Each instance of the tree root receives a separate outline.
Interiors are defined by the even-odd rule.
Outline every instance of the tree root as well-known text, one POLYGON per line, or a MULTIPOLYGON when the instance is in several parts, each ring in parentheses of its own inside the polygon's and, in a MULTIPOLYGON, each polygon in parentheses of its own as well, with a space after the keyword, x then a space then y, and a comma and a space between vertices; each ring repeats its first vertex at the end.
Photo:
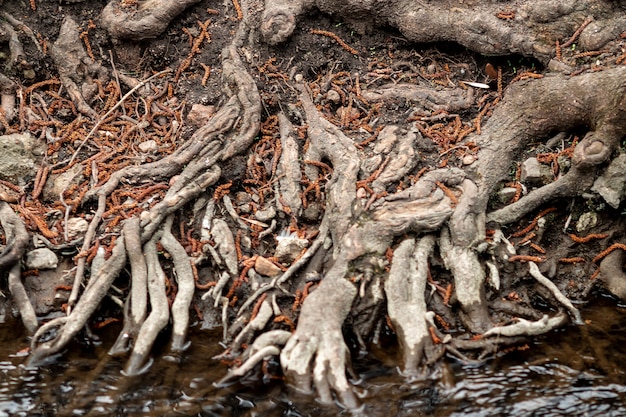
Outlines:
POLYGON ((428 272, 428 258, 434 247, 435 239, 431 234, 421 238, 416 247, 414 239, 406 239, 394 250, 394 260, 384 286, 387 299, 387 308, 390 319, 398 336, 403 355, 403 370, 405 375, 415 375, 425 353, 432 345, 425 314, 427 309, 424 297, 428 272))
MULTIPOLYGON (((591 188, 596 170, 613 156, 626 129, 626 68, 617 68, 568 78, 558 75, 513 84, 479 133, 466 137, 479 147, 478 159, 465 170, 444 167, 425 172, 406 189, 381 198, 382 193, 407 178, 421 162, 414 148, 421 135, 411 128, 400 138, 399 127, 388 127, 385 134, 397 135, 393 145, 365 168, 355 142, 322 115, 301 75, 295 78, 307 126, 308 148, 299 156, 293 126, 287 115, 279 112, 280 143, 275 152, 273 185, 275 205, 283 212, 263 233, 245 224, 244 220, 265 228, 267 224, 242 216, 228 196, 215 197, 206 207, 202 223, 204 252, 196 262, 213 259, 215 286, 201 298, 213 297, 215 308, 221 307, 224 338, 231 337, 227 355, 242 355, 243 365, 233 369, 217 384, 223 385, 254 370, 266 357, 278 355, 287 381, 306 393, 315 389, 324 404, 336 400, 352 409, 360 404, 350 380, 350 356, 342 331, 350 322, 361 344, 378 324, 386 295, 388 313, 399 340, 405 375, 417 376, 421 365, 429 366, 446 352, 471 361, 461 350, 484 350, 480 357, 496 352, 499 345, 517 343, 525 337, 545 333, 568 322, 565 313, 551 318, 523 305, 499 303, 503 312, 526 317, 509 326, 493 326, 484 283, 489 277, 495 299, 507 288, 496 266, 497 249, 507 243, 498 228, 491 244, 485 241, 486 222, 499 226, 516 220, 554 198, 577 195, 591 188), (488 214, 488 199, 508 173, 511 164, 528 141, 581 126, 590 130, 574 151, 571 170, 565 176, 504 208, 488 214), (251 235, 260 240, 282 221, 297 228, 303 209, 302 170, 309 184, 326 181, 325 188, 316 190, 326 210, 310 248, 268 283, 261 278, 249 254, 251 235), (476 340, 454 338, 439 331, 445 320, 434 322, 435 311, 483 338, 476 340), (430 281, 434 294, 427 298, 429 259, 449 269, 453 282, 446 291, 438 281, 430 281), (272 318, 290 319, 301 308, 294 333, 277 330, 272 318), (369 191, 357 193, 357 180, 373 173, 372 165, 380 167, 369 191), (235 236, 226 220, 216 217, 220 203, 242 231, 235 236), (283 308, 284 299, 295 300, 290 318, 283 308), (307 283, 309 271, 316 272, 317 288, 307 283), (563 112, 546 117, 546 108, 564 108, 563 112), (242 300, 236 317, 228 310, 242 300), (437 232, 440 259, 434 254, 437 232), (249 287, 238 288, 249 277, 249 287)), ((245 18, 232 43, 222 51, 222 81, 229 96, 212 118, 171 154, 156 162, 124 167, 86 194, 83 203, 96 196, 99 203, 81 250, 89 251, 112 193, 123 183, 134 184, 162 179, 170 182, 164 197, 138 216, 127 219, 108 259, 100 267, 94 258, 90 280, 79 298, 87 257, 79 259, 68 315, 45 324, 33 336, 30 364, 37 364, 61 352, 87 322, 123 268, 130 263, 131 287, 125 306, 124 328, 110 353, 125 354, 133 348, 123 373, 136 376, 149 368, 151 350, 158 334, 172 318, 171 352, 185 350, 190 306, 196 285, 190 256, 171 231, 175 213, 217 183, 222 174, 222 164, 251 146, 260 128, 261 102, 254 78, 246 70, 239 53, 251 23, 245 18), (165 290, 166 276, 155 247, 159 242, 170 256, 179 289, 170 310, 165 290)), ((442 6, 395 0, 375 14, 377 23, 396 25, 409 39, 423 40, 425 31, 490 54, 517 52, 547 61, 553 49, 541 33, 564 37, 573 31, 568 19, 584 17, 582 6, 596 6, 599 22, 609 6, 604 0, 585 0, 580 7, 570 1, 560 10, 543 10, 544 0, 518 5, 510 21, 497 16, 504 4, 475 5, 477 14, 466 13, 466 3, 442 6), (470 35, 460 40, 463 30, 470 35)), ((149 37, 161 33, 175 15, 196 1, 150 0, 134 11, 113 0, 102 15, 113 38, 136 37, 138 31, 149 37)), ((88 103, 90 76, 107 76, 86 55, 77 40, 77 25, 68 18, 54 47, 72 59, 60 66, 62 81, 81 112, 97 118, 88 103)), ((298 16, 315 5, 328 12, 347 7, 324 0, 267 0, 260 32, 271 44, 283 41, 293 30, 298 16)), ((463 110, 474 104, 473 89, 425 93, 423 87, 400 86, 362 92, 369 100, 388 99, 390 94, 418 101, 431 110, 463 110)), ((0 256, 0 270, 11 268, 10 286, 19 284, 17 263, 27 243, 18 231, 0 256)), ((530 272, 580 324, 580 313, 562 293, 530 262, 530 272)), ((623 276, 621 256, 613 252, 600 265, 604 281, 610 275, 623 276)), ((346 18, 357 21, 373 15, 374 3, 348 0, 353 7, 346 18)), ((11 208, 0 201, 0 213, 6 235, 13 226, 2 213, 11 208)), ((602 35, 585 42, 598 44, 604 33, 623 27, 618 18, 602 35)), ((608 282, 622 296, 626 291, 608 282)), ((202 210, 203 203, 194 208, 194 215, 202 210)))
POLYGON ((349 408, 357 408, 358 401, 346 376, 345 372, 349 355, 341 330, 343 323, 349 312, 353 300, 357 294, 355 286, 344 278, 349 263, 340 257, 328 272, 319 287, 304 301, 296 333, 290 338, 281 354, 281 364, 288 382, 301 391, 311 393, 314 383, 321 402, 328 404, 333 403, 332 390, 336 393, 341 404, 349 408), (323 311, 323 319, 318 315, 323 311))
POLYGON ((164 249, 169 252, 172 258, 177 277, 178 289, 176 296, 171 308, 173 327, 172 331, 171 348, 171 352, 179 352, 185 350, 187 346, 185 341, 188 328, 190 306, 195 290, 195 283, 191 266, 191 261, 182 245, 178 241, 171 233, 172 215, 170 215, 165 223, 161 240, 164 249))
POLYGON ((560 314, 550 318, 548 315, 544 315, 543 318, 537 321, 529 321, 521 318, 515 323, 510 325, 493 327, 483 334, 483 337, 498 336, 505 336, 509 337, 520 336, 534 336, 547 333, 552 330, 563 326, 568 320, 567 315, 563 314, 560 314))
POLYGON ((302 207, 302 202, 299 195, 300 191, 301 170, 298 161, 298 148, 294 136, 294 132, 293 125, 281 111, 278 115, 280 129, 281 151, 281 155, 278 166, 277 173, 279 180, 279 191, 277 199, 277 206, 288 213, 299 217, 302 207))
POLYGON ((396 0, 385 3, 385 7, 378 7, 375 2, 356 0, 340 3, 329 0, 299 0, 291 2, 283 0, 266 0, 261 29, 265 39, 272 44, 283 42, 289 37, 295 28, 298 17, 314 7, 330 14, 340 15, 346 21, 353 23, 356 28, 365 30, 371 28, 372 21, 381 26, 387 25, 397 28, 409 41, 425 43, 442 41, 455 42, 485 55, 497 55, 518 54, 534 57, 546 63, 553 57, 554 39, 567 39, 592 12, 594 21, 581 32, 579 45, 585 50, 599 49, 626 29, 626 17, 613 18, 614 4, 607 0, 566 1, 557 7, 545 0, 537 0, 523 3, 505 2, 478 4, 467 4, 462 1, 446 2, 413 2, 406 0, 396 0))
MULTIPOLYGON (((160 161, 137 166, 129 166, 118 171, 102 186, 91 189, 84 199, 98 196, 99 209, 123 179, 130 182, 178 175, 162 200, 143 213, 138 219, 129 219, 114 247, 111 256, 91 279, 70 315, 47 324, 45 329, 57 329, 51 340, 42 341, 43 332, 38 332, 32 342, 32 353, 29 363, 34 365, 61 351, 71 339, 86 323, 125 264, 128 254, 131 264, 132 282, 127 321, 129 326, 120 336, 112 353, 126 350, 135 337, 133 352, 125 370, 130 375, 142 372, 155 337, 169 317, 169 309, 162 295, 162 271, 155 259, 152 245, 148 244, 160 227, 164 227, 160 239, 163 246, 171 255, 178 278, 178 293, 172 309, 173 329, 171 348, 173 352, 184 350, 189 317, 189 307, 195 286, 190 260, 184 249, 172 235, 170 231, 172 220, 170 216, 217 181, 221 173, 218 163, 248 148, 259 128, 260 102, 256 85, 239 58, 237 46, 246 35, 246 29, 243 25, 231 46, 222 53, 224 82, 232 89, 232 96, 207 124, 196 131, 189 141, 160 161), (146 307, 146 292, 150 293, 152 312, 144 322, 146 307), (142 255, 134 253, 144 242, 147 246, 142 255), (238 131, 232 129, 239 118, 238 131), (148 274, 148 284, 146 289, 145 268, 148 274)), ((95 216, 90 228, 96 228, 101 216, 95 216)))
POLYGON ((0 223, 4 232, 6 240, 8 243, 0 255, 0 272, 8 270, 8 283, 9 289, 18 310, 23 323, 28 333, 33 335, 38 327, 38 321, 33 307, 28 297, 21 279, 21 273, 20 260, 24 254, 29 241, 29 235, 21 218, 17 216, 8 203, 0 200, 0 223))
POLYGON ((529 263, 529 272, 537 281, 550 290, 550 291, 554 296, 568 311, 572 317, 574 324, 580 325, 584 325, 582 318, 578 309, 574 307, 570 300, 562 294, 555 284, 542 274, 537 266, 534 262, 530 261, 529 263))
POLYGON ((150 240, 143 245, 143 251, 147 265, 148 277, 148 289, 150 301, 151 311, 146 320, 142 323, 139 331, 131 354, 126 365, 124 372, 127 375, 135 375, 140 373, 145 369, 149 353, 159 333, 167 324, 169 320, 170 310, 166 294, 165 281, 166 277, 160 265, 157 254, 156 243, 161 237, 158 232, 150 240))
POLYGON ((127 254, 131 269, 131 291, 126 301, 124 312, 124 326, 117 340, 113 346, 108 352, 112 355, 119 355, 127 353, 131 348, 133 342, 137 336, 147 314, 148 310, 147 289, 148 291, 148 269, 145 258, 143 253, 135 248, 141 248, 140 230, 138 218, 132 218, 125 222, 123 227, 125 243, 126 248, 134 248, 127 250, 127 254))
POLYGON ((50 52, 59 72, 59 78, 79 111, 96 121, 99 114, 88 104, 97 91, 97 85, 94 81, 95 78, 104 84, 108 81, 108 75, 106 69, 89 57, 83 46, 82 42, 78 42, 79 36, 79 27, 71 17, 67 16, 63 22, 59 35, 52 47, 50 52))
POLYGON ((149 0, 141 3, 136 9, 120 0, 111 0, 103 10, 101 16, 101 22, 110 34, 116 39, 129 39, 140 40, 154 38, 161 34, 175 17, 188 7, 199 2, 199 0, 149 0))
POLYGON ((365 90, 361 93, 364 99, 374 102, 381 101, 403 99, 419 104, 424 110, 437 111, 446 111, 450 113, 461 111, 470 108, 475 103, 475 93, 473 88, 461 88, 438 90, 433 91, 432 86, 425 86, 406 83, 398 83, 365 90))

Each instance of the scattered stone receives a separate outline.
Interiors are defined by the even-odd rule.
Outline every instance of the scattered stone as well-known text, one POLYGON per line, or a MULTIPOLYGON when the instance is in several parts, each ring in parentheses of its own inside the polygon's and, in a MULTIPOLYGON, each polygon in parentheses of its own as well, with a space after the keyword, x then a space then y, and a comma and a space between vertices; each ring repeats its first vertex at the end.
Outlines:
POLYGON ((214 115, 215 111, 215 106, 211 105, 194 104, 191 109, 187 116, 187 122, 191 125, 196 127, 200 127, 206 124, 210 118, 214 115))
POLYGON ((265 222, 271 221, 276 215, 276 211, 274 207, 275 206, 269 206, 268 208, 261 210, 257 210, 254 215, 254 216, 258 221, 265 222))
POLYGON ((275 256, 280 262, 285 263, 289 263, 296 259, 304 249, 308 247, 309 243, 307 239, 301 239, 293 235, 287 236, 277 236, 278 243, 275 252, 275 256))
POLYGON ((549 167, 540 163, 536 158, 532 157, 523 162, 521 168, 521 181, 528 184, 545 184, 550 182, 553 176, 551 171, 549 167))
POLYGON ((308 203, 307 207, 303 211, 303 220, 310 222, 314 222, 318 220, 322 212, 321 203, 315 201, 308 203))
POLYGON ((249 214, 252 210, 252 197, 246 192, 242 191, 235 194, 235 203, 237 207, 240 214, 249 214))
POLYGON ((337 91, 331 89, 331 90, 328 91, 326 95, 326 100, 333 103, 338 104, 341 102, 341 97, 337 91))
POLYGON ((47 248, 40 248, 30 251, 26 255, 25 265, 27 269, 37 269, 41 270, 50 269, 55 269, 58 264, 58 258, 55 253, 51 250, 47 248))
POLYGON ((84 218, 79 217, 69 218, 66 224, 67 235, 69 240, 73 240, 85 234, 88 228, 89 224, 84 218))
POLYGON ((498 192, 498 197, 500 201, 504 204, 507 204, 511 202, 511 201, 514 197, 517 191, 517 189, 513 187, 505 187, 498 192))
POLYGON ((64 315, 62 309, 62 305, 67 303, 70 293, 70 289, 73 282, 73 278, 71 274, 67 274, 64 272, 74 267, 72 259, 64 259, 57 269, 41 270, 38 275, 29 275, 24 278, 24 286, 37 315, 51 318, 55 315, 64 315))
POLYGON ((586 212, 581 215, 578 220, 576 224, 576 232, 581 233, 587 231, 593 228, 597 225, 598 218, 595 212, 589 211, 591 212, 586 212))
POLYGON ((592 191, 597 193, 611 206, 616 209, 620 206, 621 201, 626 193, 626 154, 623 153, 613 160, 602 176, 596 179, 591 189, 592 191))
POLYGON ((156 153, 158 150, 158 145, 156 141, 154 140, 146 140, 148 141, 141 142, 138 146, 139 150, 144 153, 156 153))
POLYGON ((45 184, 43 191, 43 198, 48 201, 57 201, 61 193, 68 189, 74 184, 80 184, 83 180, 83 174, 84 166, 81 164, 76 164, 66 171, 59 174, 51 174, 45 184))
MULTIPOLYGON (((350 107, 350 112, 346 117, 350 120, 358 119, 360 117, 360 113, 357 108, 352 107, 351 109, 350 107)), ((342 106, 338 108, 336 113, 338 118, 343 119, 344 115, 344 111, 345 112, 349 111, 347 107, 342 106)))
POLYGON ((462 158, 462 164, 465 165, 470 165, 476 161, 477 159, 476 155, 470 154, 465 154, 462 158))
POLYGON ((281 273, 281 269, 266 258, 264 257, 258 256, 256 259, 254 268, 257 273, 264 276, 271 277, 275 277, 281 273))
POLYGON ((27 133, 15 133, 13 134, 0 136, 0 179, 6 180, 15 184, 24 184, 35 176, 46 149, 45 142, 41 141, 27 133))

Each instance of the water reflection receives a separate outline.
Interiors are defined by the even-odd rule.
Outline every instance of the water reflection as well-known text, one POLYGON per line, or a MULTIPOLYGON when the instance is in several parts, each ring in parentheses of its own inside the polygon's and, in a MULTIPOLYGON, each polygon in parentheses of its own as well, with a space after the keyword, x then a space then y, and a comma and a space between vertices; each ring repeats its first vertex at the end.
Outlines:
MULTIPOLYGON (((507 355, 480 366, 472 366, 449 361, 441 374, 448 377, 408 383, 392 370, 373 361, 364 368, 359 388, 366 394, 363 414, 370 416, 485 416, 502 415, 525 416, 611 416, 626 415, 626 352, 622 351, 626 337, 626 316, 623 310, 614 306, 599 306, 584 310, 584 318, 591 321, 588 326, 568 328, 536 341, 529 350, 507 355)), ((26 338, 19 335, 19 326, 6 324, 0 327, 0 416, 163 416, 186 415, 211 416, 332 416, 351 413, 332 407, 323 407, 309 397, 292 392, 275 381, 252 380, 219 390, 212 383, 225 375, 226 367, 210 358, 221 351, 217 343, 220 334, 197 330, 191 334, 192 346, 180 361, 157 360, 146 374, 132 378, 122 377, 123 360, 106 355, 107 345, 75 346, 56 363, 37 369, 28 369, 23 366, 24 358, 20 352, 27 344, 26 338)), ((114 339, 115 329, 111 329, 111 335, 101 334, 103 340, 114 339)))

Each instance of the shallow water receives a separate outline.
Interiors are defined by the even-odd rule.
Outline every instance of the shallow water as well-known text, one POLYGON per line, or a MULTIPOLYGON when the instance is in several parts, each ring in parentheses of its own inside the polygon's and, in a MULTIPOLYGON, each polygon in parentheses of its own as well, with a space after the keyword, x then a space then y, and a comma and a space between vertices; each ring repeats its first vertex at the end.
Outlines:
MULTIPOLYGON (((572 326, 536 340, 528 350, 501 356, 479 365, 465 364, 449 359, 446 366, 446 377, 407 383, 392 370, 372 360, 363 370, 359 388, 365 395, 365 404, 359 415, 386 416, 495 416, 624 416, 626 412, 626 310, 614 305, 587 307, 582 314, 589 324, 581 327, 572 326)), ((322 406, 309 397, 298 394, 273 381, 250 381, 248 386, 239 384, 219 390, 212 385, 227 372, 225 366, 210 358, 221 352, 218 333, 196 330, 191 335, 192 345, 180 361, 166 361, 160 355, 146 374, 131 379, 120 374, 124 361, 107 356, 106 351, 115 335, 115 327, 101 334, 103 344, 87 347, 76 345, 56 362, 38 369, 27 369, 22 365, 27 358, 19 351, 28 345, 17 325, 4 324, 0 328, 0 416, 313 416, 317 417, 353 414, 335 407, 322 406)))

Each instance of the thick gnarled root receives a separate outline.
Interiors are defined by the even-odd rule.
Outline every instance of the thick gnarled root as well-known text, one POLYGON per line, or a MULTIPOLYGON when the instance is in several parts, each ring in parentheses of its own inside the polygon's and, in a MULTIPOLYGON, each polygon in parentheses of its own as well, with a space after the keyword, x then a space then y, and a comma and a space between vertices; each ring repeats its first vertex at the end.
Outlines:
POLYGON ((117 39, 132 39, 139 40, 153 38, 161 34, 175 17, 188 7, 200 1, 198 0, 149 0, 141 3, 139 6, 128 4, 120 0, 111 0, 103 10, 101 16, 102 23, 111 35, 117 39))
POLYGON ((426 302, 424 297, 428 274, 428 259, 434 248, 435 238, 432 234, 421 238, 417 244, 414 239, 406 239, 394 250, 394 259, 389 274, 384 284, 388 313, 398 337, 403 357, 403 371, 405 375, 416 375, 425 353, 432 345, 426 316, 427 312, 426 302))
POLYGON ((347 266, 346 260, 338 260, 317 289, 305 300, 296 332, 289 340, 281 354, 281 364, 288 382, 303 392, 311 392, 314 386, 321 401, 328 404, 333 402, 333 392, 337 395, 338 401, 349 408, 357 408, 358 400, 346 375, 349 353, 342 334, 342 325, 349 312, 353 300, 357 294, 355 286, 344 278, 347 266), (318 314, 324 311, 323 318, 318 314))
POLYGON ((78 110, 94 120, 98 119, 98 113, 90 106, 89 102, 95 95, 98 87, 95 81, 96 79, 103 84, 107 82, 108 76, 106 69, 90 58, 79 38, 80 31, 76 22, 69 16, 64 20, 58 37, 51 49, 51 55, 58 69, 60 79, 78 110))
POLYGON ((160 237, 158 233, 142 247, 147 266, 148 276, 148 290, 151 310, 146 320, 142 323, 137 336, 137 341, 134 345, 124 371, 125 375, 135 375, 142 372, 146 367, 151 348, 159 333, 167 324, 169 320, 170 311, 166 293, 166 288, 165 284, 166 276, 159 262, 157 252, 156 243, 160 237))
POLYGON ((358 28, 369 29, 373 21, 380 25, 389 25, 398 29, 408 39, 414 42, 436 42, 440 41, 455 42, 486 55, 504 55, 513 53, 534 57, 545 62, 552 58, 554 49, 553 38, 567 39, 584 20, 585 26, 580 35, 578 44, 584 50, 597 50, 626 30, 626 17, 611 17, 614 6, 609 0, 588 0, 576 2, 576 8, 571 2, 557 10, 542 0, 529 1, 521 5, 513 2, 482 3, 469 5, 463 2, 444 2, 438 1, 417 3, 409 0, 395 0, 385 3, 385 7, 377 7, 376 2, 355 0, 340 3, 330 0, 266 0, 262 28, 265 39, 273 44, 285 41, 294 30, 299 16, 314 7, 332 15, 338 15, 358 28), (588 11, 594 9, 594 20, 589 20, 588 11), (545 37, 544 33, 552 33, 550 40, 545 37))
POLYGON ((8 271, 8 282, 9 290, 20 314, 23 323, 28 333, 33 335, 38 327, 38 323, 34 308, 29 299, 21 279, 21 273, 20 260, 24 254, 29 241, 29 235, 21 218, 17 216, 8 203, 0 200, 0 224, 2 227, 6 241, 10 242, 3 250, 0 254, 0 272, 8 271))

